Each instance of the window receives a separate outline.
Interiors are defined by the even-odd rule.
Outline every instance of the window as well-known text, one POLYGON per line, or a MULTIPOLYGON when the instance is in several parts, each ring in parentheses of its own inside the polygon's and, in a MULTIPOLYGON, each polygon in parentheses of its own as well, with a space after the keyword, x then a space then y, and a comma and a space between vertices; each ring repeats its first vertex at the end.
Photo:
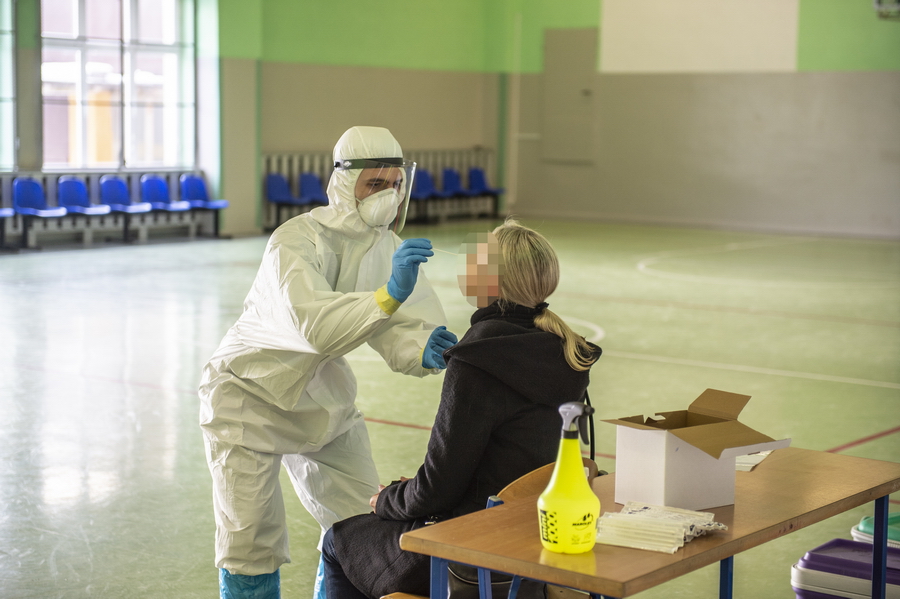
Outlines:
POLYGON ((14 75, 15 54, 12 0, 0 0, 0 170, 12 170, 15 164, 15 108, 14 75))
POLYGON ((195 142, 195 57, 193 0, 41 0, 43 135, 44 167, 48 169, 179 167, 193 167, 195 142))

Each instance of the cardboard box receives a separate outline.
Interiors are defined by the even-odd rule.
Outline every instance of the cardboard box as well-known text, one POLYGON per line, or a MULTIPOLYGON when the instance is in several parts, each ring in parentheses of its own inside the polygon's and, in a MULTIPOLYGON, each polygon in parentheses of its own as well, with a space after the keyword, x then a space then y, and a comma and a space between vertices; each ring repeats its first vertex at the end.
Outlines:
POLYGON ((641 415, 605 421, 617 425, 615 503, 631 501, 695 510, 734 504, 735 462, 737 456, 790 446, 790 439, 777 441, 737 421, 738 416, 751 397, 707 388, 686 410, 665 412, 646 418, 641 415))

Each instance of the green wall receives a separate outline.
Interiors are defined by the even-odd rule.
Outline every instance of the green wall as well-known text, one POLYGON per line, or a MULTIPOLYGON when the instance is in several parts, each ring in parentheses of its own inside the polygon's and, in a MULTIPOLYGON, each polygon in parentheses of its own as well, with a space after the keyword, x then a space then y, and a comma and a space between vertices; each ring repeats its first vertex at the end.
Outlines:
MULTIPOLYGON (((601 0, 413 0, 375 4, 367 0, 345 0, 341 4, 319 0, 219 0, 220 52, 223 57, 261 59, 265 61, 474 72, 512 72, 541 73, 544 29, 600 27, 601 0)), ((798 43, 798 71, 855 71, 900 70, 900 22, 877 19, 870 0, 800 0, 798 43)))
POLYGON ((878 19, 871 0, 801 0, 798 39, 798 71, 861 71, 900 70, 900 20, 878 19))
MULTIPOLYGON (((218 35, 220 55, 225 58, 244 58, 259 59, 263 57, 263 24, 262 20, 264 0, 218 0, 218 22, 219 28, 218 35)), ((204 0, 197 0, 200 6, 204 0)))
POLYGON ((263 59, 269 61, 437 70, 485 71, 485 4, 480 0, 426 0, 374 3, 368 0, 345 0, 341 2, 298 2, 294 0, 266 0, 263 12, 263 59))

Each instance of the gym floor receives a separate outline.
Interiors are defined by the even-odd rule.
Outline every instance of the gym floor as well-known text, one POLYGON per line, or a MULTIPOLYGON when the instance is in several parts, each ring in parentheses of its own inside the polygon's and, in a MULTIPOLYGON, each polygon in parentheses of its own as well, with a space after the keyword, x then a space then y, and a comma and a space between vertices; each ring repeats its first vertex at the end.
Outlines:
MULTIPOLYGON (((183 241, 0 255, 0 546, 0 598, 209 598, 217 595, 210 479, 203 453, 196 392, 200 369, 237 316, 257 269, 266 238, 183 241)), ((615 428, 600 419, 683 409, 707 387, 751 395, 740 421, 774 438, 792 437, 792 446, 900 462, 900 242, 610 224, 534 221, 523 222, 547 235, 561 258, 562 281, 548 303, 576 329, 603 347, 604 355, 592 371, 591 398, 597 410, 597 461, 601 469, 615 471, 615 428)), ((439 399, 442 375, 419 379, 392 374, 374 351, 364 346, 348 356, 359 381, 358 406, 366 416, 382 482, 413 475, 421 462, 439 399)), ((850 538, 850 528, 873 510, 872 503, 739 555, 735 560, 735 597, 793 598, 789 569, 807 550, 838 537, 850 538)), ((318 527, 300 504, 283 472, 293 562, 281 568, 283 597, 310 599, 317 561, 318 527)), ((425 269, 443 301, 451 330, 462 336, 473 310, 457 290, 455 257, 437 252, 425 269)), ((640 599, 716 597, 719 568, 712 566, 637 595, 640 599)), ((402 237, 429 237, 437 248, 455 253, 468 232, 491 230, 493 221, 481 220, 433 226, 408 226, 402 237)))

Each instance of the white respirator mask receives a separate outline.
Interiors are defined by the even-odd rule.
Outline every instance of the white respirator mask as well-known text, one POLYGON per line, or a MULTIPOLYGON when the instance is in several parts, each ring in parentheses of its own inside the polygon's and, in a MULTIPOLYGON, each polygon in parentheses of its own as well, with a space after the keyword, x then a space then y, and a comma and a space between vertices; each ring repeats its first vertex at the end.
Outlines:
POLYGON ((369 196, 363 200, 358 200, 357 210, 363 222, 371 227, 386 226, 392 223, 398 217, 398 210, 401 204, 401 197, 396 189, 391 188, 383 190, 369 196))

